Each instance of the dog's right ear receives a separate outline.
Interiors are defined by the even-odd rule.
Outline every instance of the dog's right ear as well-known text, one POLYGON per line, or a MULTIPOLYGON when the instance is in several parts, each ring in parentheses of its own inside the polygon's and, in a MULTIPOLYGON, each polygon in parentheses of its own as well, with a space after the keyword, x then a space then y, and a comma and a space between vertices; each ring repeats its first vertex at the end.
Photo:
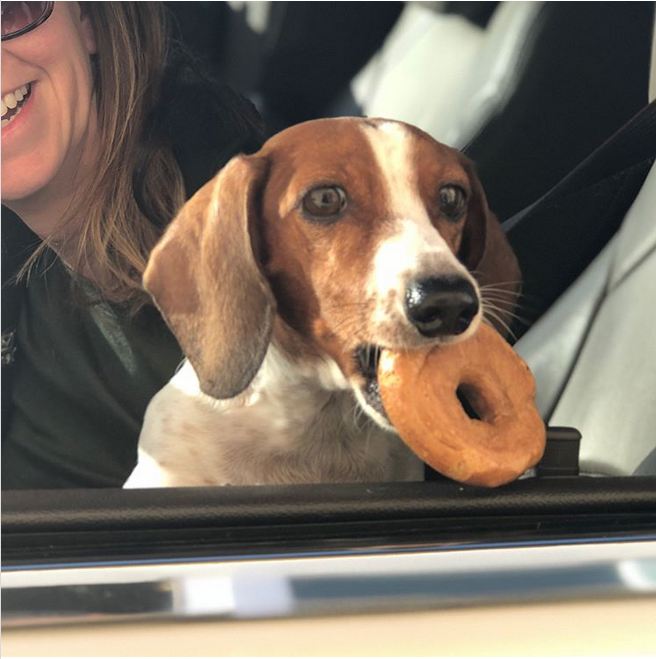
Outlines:
POLYGON ((275 300, 258 262, 253 243, 258 237, 259 212, 258 201, 266 177, 267 161, 255 156, 236 156, 184 205, 152 252, 143 278, 144 284, 195 370, 203 392, 215 398, 223 399, 235 397, 249 385, 262 363, 269 344, 275 310, 275 300))
POLYGON ((473 274, 481 286, 494 286, 495 292, 490 297, 500 297, 493 322, 495 327, 503 335, 510 334, 510 328, 514 315, 514 309, 520 294, 522 274, 517 258, 499 222, 490 209, 481 183, 471 162, 461 154, 461 161, 469 177, 472 192, 461 246, 458 257, 473 274))

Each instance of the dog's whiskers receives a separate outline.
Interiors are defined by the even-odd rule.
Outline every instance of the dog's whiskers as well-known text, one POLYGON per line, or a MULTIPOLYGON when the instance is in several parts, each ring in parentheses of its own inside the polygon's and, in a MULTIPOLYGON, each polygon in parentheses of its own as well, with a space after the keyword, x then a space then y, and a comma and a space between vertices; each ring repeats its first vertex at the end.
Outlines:
POLYGON ((499 297, 495 294, 490 294, 487 292, 482 296, 484 300, 493 301, 505 305, 509 306, 511 308, 516 306, 514 301, 506 299, 502 297, 499 297))
POLYGON ((506 300, 496 298, 492 296, 485 295, 481 300, 486 304, 492 306, 498 311, 505 315, 524 322, 529 323, 528 319, 520 315, 517 311, 529 311, 528 309, 523 307, 523 305, 517 305, 510 303, 506 300))
POLYGON ((528 322, 528 320, 514 311, 510 309, 498 305, 495 301, 488 298, 483 298, 483 307, 494 311, 498 313, 504 317, 506 317, 523 322, 528 322))
POLYGON ((501 287, 491 286, 479 286, 482 293, 487 293, 489 292, 506 296, 510 298, 518 297, 517 293, 514 291, 506 289, 501 287))
POLYGON ((519 322, 526 327, 530 326, 531 322, 530 319, 510 309, 502 307, 495 303, 495 301, 488 298, 483 298, 483 309, 489 309, 496 312, 498 315, 515 320, 519 322))
POLYGON ((481 290, 481 298, 483 303, 492 304, 498 311, 517 319, 527 324, 527 325, 531 323, 525 318, 515 313, 515 310, 519 310, 530 313, 531 310, 529 306, 522 303, 519 303, 514 300, 505 299, 503 296, 499 296, 495 291, 491 293, 487 290, 481 290))
POLYGON ((517 341, 517 336, 510 328, 506 322, 497 316, 493 311, 487 310, 484 315, 485 315, 485 321, 493 327, 499 328, 499 326, 511 337, 513 341, 517 341))
MULTIPOLYGON (((517 340, 517 336, 512 330, 508 323, 497 313, 498 309, 492 308, 488 305, 483 305, 483 316, 487 321, 495 321, 498 325, 502 326, 505 331, 514 339, 512 340, 517 340)), ((495 324, 494 322, 490 324, 495 324)))

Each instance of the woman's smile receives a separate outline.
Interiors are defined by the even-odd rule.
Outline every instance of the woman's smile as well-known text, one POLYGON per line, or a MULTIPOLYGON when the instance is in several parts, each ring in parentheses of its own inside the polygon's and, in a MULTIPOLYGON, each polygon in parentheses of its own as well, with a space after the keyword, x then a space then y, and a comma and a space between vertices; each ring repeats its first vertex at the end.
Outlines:
POLYGON ((31 83, 19 87, 13 91, 3 94, 0 103, 1 110, 2 126, 7 125, 13 117, 19 114, 31 91, 31 83))
POLYGON ((3 94, 0 101, 2 136, 3 145, 6 138, 18 128, 25 120, 32 104, 33 95, 35 85, 31 83, 27 83, 14 90, 3 94))

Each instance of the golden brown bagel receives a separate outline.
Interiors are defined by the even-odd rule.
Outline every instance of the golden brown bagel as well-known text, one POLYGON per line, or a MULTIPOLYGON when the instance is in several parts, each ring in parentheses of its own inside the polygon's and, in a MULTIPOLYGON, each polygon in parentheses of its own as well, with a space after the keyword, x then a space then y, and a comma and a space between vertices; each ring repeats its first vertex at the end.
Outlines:
POLYGON ((546 438, 545 426, 535 405, 535 381, 528 367, 501 336, 492 328, 483 324, 472 337, 459 343, 443 345, 429 350, 382 351, 378 371, 380 393, 388 417, 405 443, 424 461, 440 473, 463 483, 493 487, 508 483, 536 464, 543 455, 546 438), (480 419, 470 419, 455 393, 458 389, 470 402, 480 419))

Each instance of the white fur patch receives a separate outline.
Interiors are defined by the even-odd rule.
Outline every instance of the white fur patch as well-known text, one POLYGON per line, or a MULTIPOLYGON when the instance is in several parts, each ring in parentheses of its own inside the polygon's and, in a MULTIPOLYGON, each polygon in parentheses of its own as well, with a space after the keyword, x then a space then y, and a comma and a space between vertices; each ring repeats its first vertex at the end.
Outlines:
POLYGON ((138 465, 123 486, 124 489, 137 489, 166 487, 173 484, 170 479, 165 469, 162 468, 159 463, 143 450, 139 449, 138 454, 138 465))
POLYGON ((376 127, 365 125, 365 134, 374 153, 377 167, 383 176, 385 188, 389 196, 388 204, 398 218, 406 217, 418 220, 424 217, 430 224, 418 192, 417 181, 417 172, 411 161, 413 137, 412 133, 401 124, 390 122, 381 122, 376 127))
POLYGON ((381 344, 393 345, 398 342, 405 343, 419 335, 406 319, 404 307, 405 291, 412 280, 433 276, 460 276, 469 280, 477 290, 477 285, 474 279, 457 259, 444 239, 433 225, 420 196, 417 169, 413 164, 413 135, 403 124, 384 122, 374 126, 366 126, 365 133, 375 155, 377 167, 382 174, 388 197, 388 207, 393 224, 389 236, 380 243, 374 255, 366 293, 369 298, 375 300, 375 308, 372 320, 373 333, 379 337, 381 344))

